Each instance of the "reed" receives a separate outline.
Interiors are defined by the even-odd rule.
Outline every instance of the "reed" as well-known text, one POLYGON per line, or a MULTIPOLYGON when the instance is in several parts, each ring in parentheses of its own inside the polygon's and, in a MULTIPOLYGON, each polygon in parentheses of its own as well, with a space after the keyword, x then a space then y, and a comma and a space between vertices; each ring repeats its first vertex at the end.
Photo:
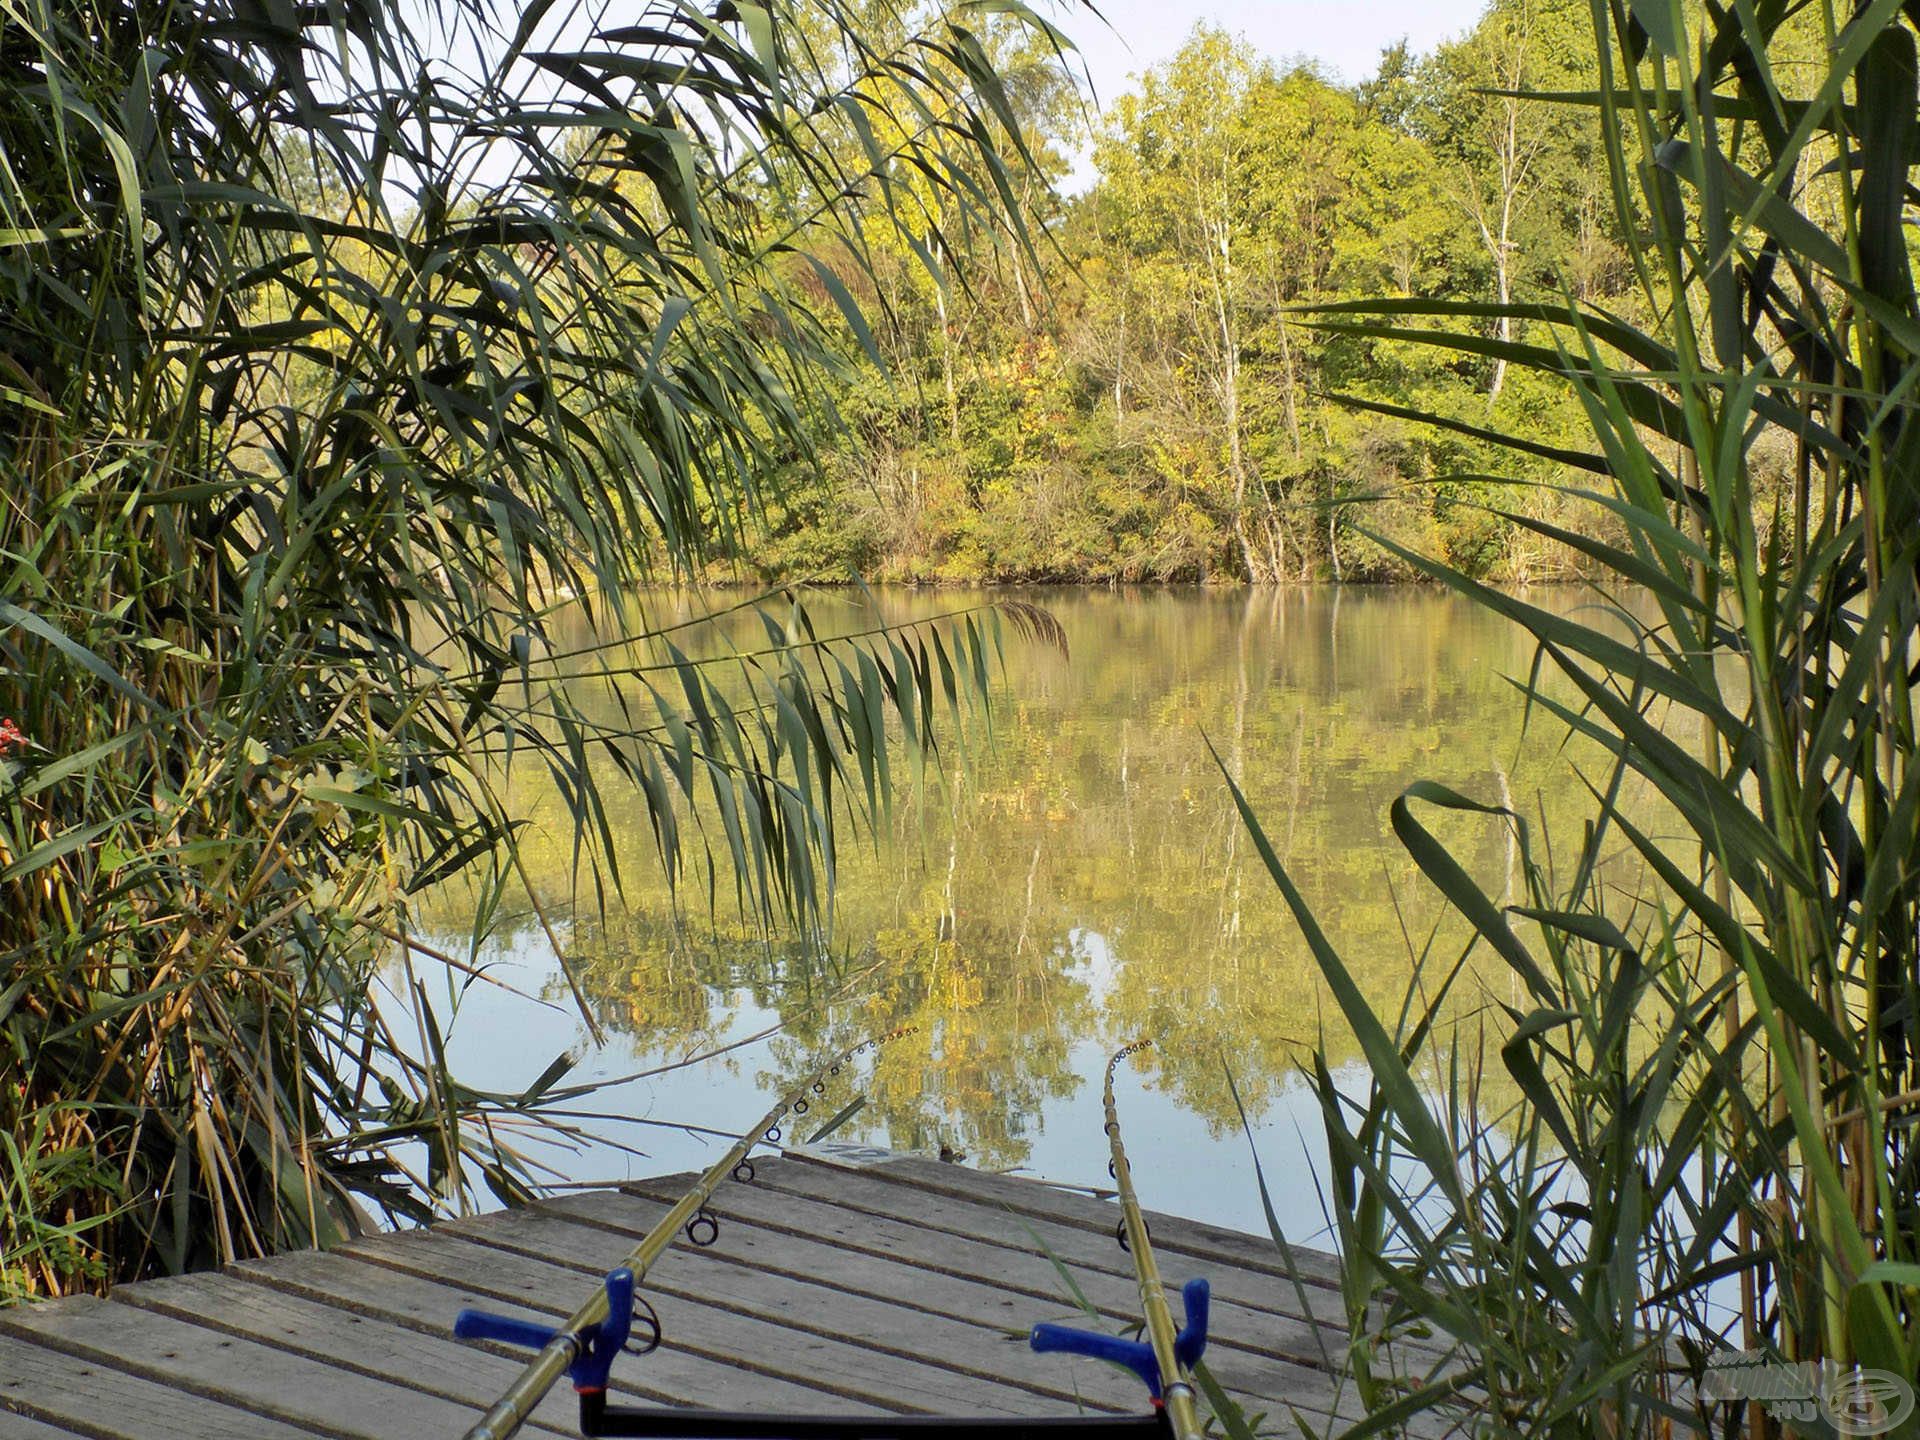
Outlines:
POLYGON ((477 1186, 512 1201, 538 1178, 518 1143, 571 1088, 565 1054, 522 1094, 484 1094, 447 1071, 440 1042, 503 896, 524 892, 557 938, 560 909, 618 891, 606 786, 640 799, 667 869, 763 921, 816 922, 846 819, 885 803, 889 726, 926 754, 990 670, 996 615, 828 645, 792 593, 763 597, 767 644, 752 655, 692 658, 636 598, 640 584, 682 576, 757 512, 766 478, 811 458, 828 376, 852 363, 870 246, 902 234, 946 285, 961 231, 1027 247, 1006 174, 1025 152, 985 48, 993 27, 1038 22, 1019 8, 822 1, 651 7, 638 24, 603 26, 593 5, 334 0, 318 6, 59 0, 0 12, 0 768, 1 1299, 210 1264, 466 1205, 477 1186), (530 893, 504 784, 530 766, 565 795, 581 877, 577 896, 530 893), (416 896, 456 876, 473 885, 475 948, 446 954, 414 933, 416 896), (584 671, 620 697, 619 721, 589 720, 567 698, 584 671), (590 641, 563 654, 553 617, 585 613, 590 641))
MULTIPOLYGON (((1330 1196, 1348 1269, 1356 1373, 1382 1430, 1431 1411, 1496 1435, 1781 1434, 1787 1417, 1700 1383, 1727 1349, 1827 1366, 1809 1424, 1856 1433, 1920 1434, 1906 1397, 1920 1365, 1920 893, 1912 863, 1920 833, 1913 705, 1920 507, 1920 332, 1905 225, 1916 139, 1915 31, 1898 3, 1593 4, 1598 90, 1526 101, 1583 108, 1606 142, 1617 225, 1642 288, 1632 316, 1602 314, 1563 296, 1504 306, 1374 300, 1302 317, 1308 322, 1450 350, 1467 362, 1530 367, 1571 388, 1589 415, 1591 446, 1565 453, 1564 497, 1594 517, 1577 535, 1517 512, 1505 518, 1577 553, 1600 573, 1595 616, 1557 616, 1381 538, 1379 544, 1533 635, 1538 663, 1515 687, 1536 728, 1563 726, 1593 799, 1578 844, 1552 854, 1511 802, 1415 783, 1391 809, 1393 834, 1473 934, 1469 953, 1509 976, 1482 1001, 1491 1044, 1438 1025, 1438 1000, 1469 971, 1431 958, 1397 1024, 1376 1018, 1247 810, 1246 818, 1372 1070, 1357 1094, 1322 1064, 1314 1074, 1334 1163, 1330 1196), (1510 900, 1479 882, 1434 835, 1435 813, 1503 827, 1515 843, 1520 891, 1510 900), (1384 1362, 1408 1327, 1451 1341, 1453 1362, 1418 1375, 1384 1362), (1637 826, 1621 797, 1629 783, 1650 788, 1673 814, 1680 842, 1637 826), (1637 861, 1634 880, 1606 862, 1618 851, 1637 861)), ((1541 452, 1497 407, 1485 430, 1519 453, 1541 452)))

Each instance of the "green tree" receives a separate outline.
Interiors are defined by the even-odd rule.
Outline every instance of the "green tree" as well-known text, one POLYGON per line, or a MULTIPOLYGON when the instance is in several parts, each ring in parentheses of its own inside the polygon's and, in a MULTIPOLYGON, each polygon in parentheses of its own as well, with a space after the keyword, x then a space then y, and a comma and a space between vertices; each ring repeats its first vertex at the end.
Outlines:
MULTIPOLYGON (((1594 129, 1510 89, 1592 87, 1591 17, 1572 0, 1502 0, 1468 35, 1425 58, 1391 46, 1373 78, 1345 88, 1306 68, 1279 68, 1224 31, 1204 29, 1115 103, 1095 139, 1096 184, 1061 209, 1043 201, 1060 252, 1011 244, 1002 233, 952 226, 923 204, 891 242, 868 245, 872 298, 887 317, 876 337, 889 375, 857 381, 844 395, 845 434, 828 438, 837 464, 797 486, 777 518, 777 544, 750 546, 745 562, 779 575, 858 558, 884 577, 953 580, 1379 579, 1408 576, 1406 564, 1372 537, 1439 550, 1472 570, 1525 580, 1565 571, 1568 561, 1506 518, 1573 519, 1538 483, 1564 475, 1554 454, 1581 425, 1577 404, 1510 362, 1528 327, 1505 309, 1491 316, 1482 353, 1437 355, 1416 340, 1426 320, 1410 316, 1400 335, 1361 334, 1331 315, 1306 324, 1298 307, 1380 293, 1487 305, 1560 293, 1632 311, 1636 305, 1594 129), (1486 415, 1494 403, 1545 447, 1519 486, 1452 478, 1491 470, 1486 415), (1407 414, 1440 411, 1456 423, 1444 436, 1408 424, 1407 414), (1365 401, 1366 419, 1328 397, 1365 401), (950 258, 967 283, 947 283, 950 258)), ((1029 64, 1047 41, 997 45, 1010 107, 1048 139, 1005 161, 1025 197, 1041 198, 1078 112, 1057 68, 1029 64)))
POLYGON ((1247 195, 1255 170, 1255 136, 1246 114, 1251 91, 1272 77, 1223 31, 1202 27, 1167 65, 1144 76, 1139 94, 1121 96, 1096 155, 1120 241, 1151 261, 1136 272, 1135 292, 1147 303, 1156 326, 1176 331, 1194 386, 1176 389, 1196 433, 1223 456, 1227 520, 1242 573, 1250 580, 1277 577, 1280 558, 1269 512, 1265 554, 1256 555, 1247 502, 1253 474, 1247 443, 1243 371, 1249 303, 1246 251, 1257 217, 1247 195))
MULTIPOLYGON (((1466 216, 1487 258, 1494 302, 1508 307, 1529 279, 1551 291, 1563 277, 1590 300, 1609 276, 1601 215, 1610 209, 1603 189, 1604 163, 1598 135, 1573 112, 1524 97, 1526 91, 1574 91, 1596 84, 1590 6, 1577 0, 1496 0, 1473 31, 1459 41, 1443 46, 1419 69, 1419 93, 1407 118, 1441 164, 1446 192, 1466 216)), ((1487 384, 1489 405, 1498 401, 1508 370, 1503 354, 1491 363, 1487 384)), ((1498 340, 1510 344, 1517 334, 1512 319, 1504 314, 1493 323, 1498 340)))

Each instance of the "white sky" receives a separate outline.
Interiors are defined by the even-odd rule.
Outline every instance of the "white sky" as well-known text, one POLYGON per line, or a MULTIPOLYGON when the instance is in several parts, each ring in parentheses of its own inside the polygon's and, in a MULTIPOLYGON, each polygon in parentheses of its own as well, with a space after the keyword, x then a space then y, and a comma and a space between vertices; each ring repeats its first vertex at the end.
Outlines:
MULTIPOLYGON (((1076 43, 1103 107, 1131 86, 1131 78, 1172 56, 1198 23, 1205 22, 1243 36, 1260 52, 1280 62, 1300 57, 1317 60, 1338 79, 1353 83, 1373 73, 1381 49, 1405 37, 1418 54, 1469 29, 1485 8, 1486 0, 1237 0, 1093 0, 1106 25, 1072 0, 1056 0, 1050 16, 1076 43)), ((1066 183, 1068 189, 1082 189, 1092 176, 1083 157, 1066 183)))
MULTIPOLYGON (((1199 23, 1212 24, 1244 37, 1259 53, 1283 63, 1297 59, 1314 60, 1336 80, 1354 83, 1373 73, 1383 48, 1405 37, 1419 54, 1471 28, 1489 0, 1092 0, 1095 15, 1083 0, 1045 0, 1036 6, 1076 44, 1075 70, 1083 67, 1103 108, 1131 87, 1135 76, 1171 57, 1199 23)), ((638 21, 651 7, 649 0, 586 0, 582 5, 557 7, 567 16, 560 35, 577 37, 594 24, 619 25, 638 21)), ((1069 192, 1083 191, 1093 179, 1090 140, 1069 150, 1075 162, 1062 187, 1069 192)), ((479 160, 480 174, 487 178, 506 161, 502 155, 479 160)), ((495 11, 503 24, 510 23, 516 0, 501 0, 495 11)), ((452 46, 457 55, 471 59, 472 46, 463 37, 452 46)), ((559 37, 549 43, 566 49, 559 37)))

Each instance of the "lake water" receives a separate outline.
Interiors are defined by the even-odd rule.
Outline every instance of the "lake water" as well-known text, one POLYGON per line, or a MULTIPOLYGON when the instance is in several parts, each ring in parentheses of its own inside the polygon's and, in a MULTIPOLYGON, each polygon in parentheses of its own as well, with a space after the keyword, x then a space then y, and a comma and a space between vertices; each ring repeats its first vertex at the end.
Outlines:
MULTIPOLYGON (((1537 713, 1527 734, 1513 686, 1533 661, 1525 635, 1459 600, 1426 590, 1021 592, 1061 621, 1070 651, 1007 637, 1005 672, 994 682, 992 740, 980 727, 921 784, 903 763, 892 821, 845 847, 828 956, 708 906, 704 885, 673 898, 660 883, 643 802, 609 787, 630 902, 603 919, 583 904, 558 935, 609 1043, 590 1046, 544 930, 524 915, 500 927, 478 952, 490 973, 547 1005, 478 984, 461 997, 449 1059, 468 1084, 518 1091, 566 1050, 583 1056, 572 1078, 630 1076, 777 1030, 697 1064, 610 1087, 593 1104, 611 1117, 580 1122, 597 1143, 532 1148, 556 1180, 606 1181, 705 1165, 724 1142, 676 1127, 744 1128, 811 1068, 809 1058, 899 1025, 917 1027, 815 1099, 808 1123, 865 1099, 834 1139, 967 1156, 967 1163, 1094 1187, 1107 1183, 1100 1082, 1110 1052, 1140 1037, 1154 1040, 1121 1074, 1119 1112, 1146 1203, 1239 1229, 1265 1230, 1251 1156, 1256 1148, 1289 1239, 1324 1245, 1320 1115, 1299 1068, 1317 1043, 1357 1085, 1353 1044, 1233 807, 1220 765, 1238 777, 1280 855, 1377 1008, 1391 1018, 1404 999, 1416 952, 1438 925, 1437 959, 1454 956, 1444 913, 1387 828, 1389 802, 1422 777, 1574 827, 1585 810, 1574 755, 1537 713), (1230 1072, 1247 1110, 1251 1147, 1227 1081, 1230 1072)), ((536 825, 527 847, 536 886, 553 903, 570 893, 571 832, 556 799, 527 781, 514 802, 536 825)), ((1509 840, 1497 823, 1429 822, 1497 898, 1511 881, 1509 840)), ((926 619, 991 597, 908 591, 874 601, 888 620, 926 619)), ((849 599, 822 607, 827 622, 860 629, 875 617, 849 599)), ((1532 592, 1534 602, 1565 609, 1592 603, 1581 592, 1532 592)), ((598 683, 576 697, 586 711, 615 703, 598 683)), ((700 603, 674 600, 649 611, 659 621, 700 603)), ((442 897, 430 913, 457 918, 459 897, 442 897)), ((1456 1014, 1487 999, 1471 980, 1456 1014)))

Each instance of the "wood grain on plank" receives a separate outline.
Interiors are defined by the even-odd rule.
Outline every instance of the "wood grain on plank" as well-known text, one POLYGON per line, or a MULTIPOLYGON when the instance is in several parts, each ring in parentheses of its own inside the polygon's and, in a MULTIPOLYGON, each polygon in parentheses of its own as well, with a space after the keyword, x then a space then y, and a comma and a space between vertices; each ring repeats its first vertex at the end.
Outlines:
POLYGON ((167 1386, 265 1416, 355 1440, 413 1440, 425 1434, 460 1434, 481 1412, 479 1407, 462 1405, 128 1305, 81 1297, 54 1304, 10 1311, 0 1316, 0 1328, 99 1365, 117 1368, 167 1386))
MULTIPOLYGON (((0 1408, 23 1413, 99 1440, 313 1440, 314 1433, 140 1377, 119 1368, 45 1347, 32 1339, 0 1334, 0 1408)), ((61 1308, 79 1302, 60 1301, 61 1308)))
MULTIPOLYGON (((907 1184, 933 1194, 984 1200, 1057 1222, 1110 1233, 1117 1220, 1117 1207, 1085 1195, 1029 1179, 1005 1176, 915 1157, 905 1157, 872 1167, 866 1173, 907 1184)), ((1290 1278, 1287 1261, 1276 1250, 1270 1237, 1257 1236, 1157 1211, 1145 1211, 1158 1250, 1164 1249, 1267 1275, 1286 1283, 1290 1278)), ((1294 1269, 1306 1283, 1337 1289, 1341 1281, 1338 1258, 1325 1252, 1290 1245, 1294 1269)), ((802 1156, 799 1163, 820 1165, 802 1156)))
POLYGON ((74 1440, 81 1433, 8 1410, 0 1402, 0 1440, 74 1440))
MULTIPOLYGON (((931 1193, 988 1200, 1062 1223, 1111 1232, 1117 1217, 1117 1206, 1075 1191, 1029 1178, 1000 1175, 918 1157, 904 1157, 872 1167, 871 1174, 911 1185, 931 1193)), ((1305 1282, 1338 1290, 1341 1278, 1338 1259, 1329 1253, 1295 1245, 1287 1247, 1292 1261, 1278 1253, 1270 1236, 1256 1235, 1158 1211, 1143 1211, 1161 1247, 1287 1281, 1295 1271, 1305 1282)), ((801 1155, 800 1164, 819 1164, 801 1155)))
MULTIPOLYGON (((426 1335, 331 1305, 256 1286, 234 1276, 195 1274, 120 1288, 112 1298, 132 1306, 300 1354, 338 1369, 389 1380, 410 1389, 485 1409, 516 1379, 522 1365, 479 1348, 426 1335)), ((549 1394, 535 1412, 527 1433, 577 1435, 579 1409, 570 1390, 564 1386, 549 1394)))
MULTIPOLYGON (((824 1201, 858 1213, 882 1217, 930 1231, 937 1237, 969 1239, 1030 1253, 1036 1230, 1047 1235, 1047 1248, 1073 1271, 1085 1268, 1130 1280, 1133 1274, 1131 1262, 1113 1238, 1118 1211, 1097 1202, 1086 1202, 1106 1214, 1100 1229, 1086 1224, 1056 1224, 1048 1216, 1008 1206, 993 1196, 942 1194, 883 1176, 881 1166, 859 1171, 815 1163, 782 1161, 761 1163, 756 1183, 777 1191, 824 1201)), ((1164 1276, 1177 1283, 1196 1274, 1207 1275, 1217 1300, 1298 1319, 1309 1315, 1332 1324, 1339 1300, 1311 1284, 1294 1285, 1291 1281, 1215 1259, 1189 1255, 1159 1243, 1162 1228, 1155 1225, 1156 1251, 1164 1276)))

